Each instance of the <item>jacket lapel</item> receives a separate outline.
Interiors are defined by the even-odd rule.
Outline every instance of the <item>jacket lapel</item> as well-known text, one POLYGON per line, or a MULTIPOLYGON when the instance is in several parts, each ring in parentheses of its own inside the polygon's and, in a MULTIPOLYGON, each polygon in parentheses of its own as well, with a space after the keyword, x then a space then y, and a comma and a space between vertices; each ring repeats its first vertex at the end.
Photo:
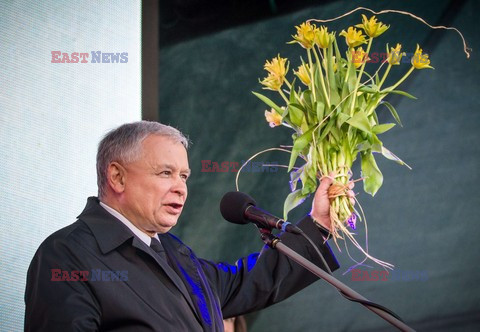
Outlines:
POLYGON ((195 309, 192 299, 184 283, 177 273, 169 266, 167 262, 160 258, 155 252, 139 239, 135 237, 133 240, 132 245, 136 248, 144 252, 150 256, 156 261, 179 290, 185 298, 192 309, 198 318, 198 314, 195 309))
MULTIPOLYGON (((150 248, 143 242, 133 235, 133 233, 120 221, 100 206, 98 198, 94 197, 89 197, 85 208, 78 218, 87 224, 95 238, 103 255, 107 255, 119 250, 124 243, 133 238, 130 245, 153 258, 157 264, 161 267, 167 276, 178 289, 185 299, 194 313, 197 319, 201 322, 202 320, 198 312, 197 306, 194 303, 189 291, 183 278, 175 271, 150 248)), ((145 285, 132 284, 129 279, 127 282, 130 286, 138 295, 147 300, 151 297, 151 293, 144 294, 145 285)), ((189 271, 192 270, 191 266, 192 264, 189 259, 184 259, 181 264, 186 264, 189 271)), ((178 257, 171 252, 173 251, 166 248, 167 252, 170 257, 178 257)), ((111 269, 119 269, 112 266, 111 269)), ((112 265, 116 264, 111 260, 112 265)), ((122 262, 121 266, 125 266, 122 262)))
POLYGON ((193 300, 197 314, 200 315, 200 321, 205 331, 213 331, 220 330, 216 321, 217 316, 222 317, 221 311, 218 307, 215 315, 214 310, 215 304, 214 296, 209 287, 208 282, 201 269, 200 263, 191 250, 172 234, 158 234, 164 247, 172 261, 173 267, 177 273, 182 279, 187 288, 190 295, 193 300))

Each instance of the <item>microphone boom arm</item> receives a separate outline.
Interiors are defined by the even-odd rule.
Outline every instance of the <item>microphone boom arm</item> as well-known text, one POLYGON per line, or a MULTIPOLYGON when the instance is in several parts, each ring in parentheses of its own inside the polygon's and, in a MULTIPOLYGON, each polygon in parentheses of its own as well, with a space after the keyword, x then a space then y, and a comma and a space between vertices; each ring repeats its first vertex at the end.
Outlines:
MULTIPOLYGON (((351 298, 361 300, 365 302, 370 302, 370 301, 340 281, 294 251, 283 243, 282 243, 280 239, 272 234, 271 230, 257 226, 261 234, 261 237, 265 244, 272 248, 277 250, 317 276, 330 284, 351 298)), ((415 330, 388 313, 378 308, 362 303, 365 307, 378 315, 388 322, 402 331, 415 332, 415 330)))

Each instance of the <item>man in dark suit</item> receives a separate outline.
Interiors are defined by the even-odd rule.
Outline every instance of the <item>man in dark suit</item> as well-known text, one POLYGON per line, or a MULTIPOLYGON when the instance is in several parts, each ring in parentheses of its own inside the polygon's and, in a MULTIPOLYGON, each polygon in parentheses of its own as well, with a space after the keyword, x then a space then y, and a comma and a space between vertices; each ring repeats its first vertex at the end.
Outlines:
MULTIPOLYGON (((264 248, 260 254, 253 254, 240 260, 234 265, 213 262, 196 257, 192 250, 168 232, 177 222, 187 197, 187 180, 190 174, 187 155, 188 141, 177 129, 154 122, 141 121, 124 125, 108 133, 100 143, 97 156, 98 197, 90 197, 85 208, 76 222, 54 233, 41 244, 32 261, 27 275, 25 331, 223 331, 223 318, 238 316, 277 303, 317 280, 315 276, 273 249, 264 248)), ((330 227, 328 189, 333 180, 327 178, 322 181, 315 196, 311 216, 326 229, 330 227)), ((319 246, 332 270, 339 267, 319 229, 308 215, 298 224, 319 246)), ((317 264, 322 266, 313 248, 301 237, 285 233, 280 236, 285 244, 317 264)))

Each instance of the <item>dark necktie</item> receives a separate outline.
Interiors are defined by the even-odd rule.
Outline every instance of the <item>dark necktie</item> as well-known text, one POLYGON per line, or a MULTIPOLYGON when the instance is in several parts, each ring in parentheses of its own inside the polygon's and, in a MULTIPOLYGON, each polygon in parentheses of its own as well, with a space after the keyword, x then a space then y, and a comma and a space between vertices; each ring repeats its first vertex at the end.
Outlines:
POLYGON ((154 237, 152 237, 150 247, 164 260, 170 265, 166 252, 163 246, 159 240, 154 237))

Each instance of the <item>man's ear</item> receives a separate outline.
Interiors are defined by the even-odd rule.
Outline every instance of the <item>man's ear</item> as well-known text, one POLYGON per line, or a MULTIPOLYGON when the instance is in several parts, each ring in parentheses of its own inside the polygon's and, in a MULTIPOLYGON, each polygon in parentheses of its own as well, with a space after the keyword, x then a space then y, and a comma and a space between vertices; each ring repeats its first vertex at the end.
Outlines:
POLYGON ((117 162, 111 162, 108 167, 107 172, 107 181, 109 186, 114 192, 118 194, 123 193, 123 192, 125 188, 126 172, 125 168, 117 162))

